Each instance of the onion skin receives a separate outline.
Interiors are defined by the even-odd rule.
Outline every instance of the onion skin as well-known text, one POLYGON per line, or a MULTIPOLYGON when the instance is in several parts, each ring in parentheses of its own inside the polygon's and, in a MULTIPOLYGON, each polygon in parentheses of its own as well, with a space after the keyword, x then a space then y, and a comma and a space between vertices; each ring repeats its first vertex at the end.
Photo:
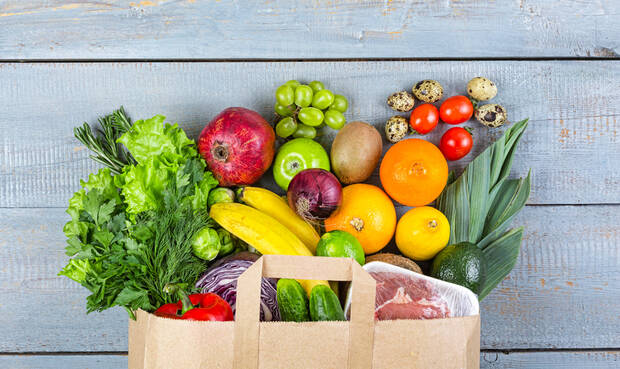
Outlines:
POLYGON ((337 210, 342 201, 342 188, 340 183, 336 177, 330 172, 323 169, 314 168, 304 170, 298 173, 291 181, 287 192, 287 198, 289 205, 298 215, 307 220, 317 221, 327 219, 331 214, 337 210))

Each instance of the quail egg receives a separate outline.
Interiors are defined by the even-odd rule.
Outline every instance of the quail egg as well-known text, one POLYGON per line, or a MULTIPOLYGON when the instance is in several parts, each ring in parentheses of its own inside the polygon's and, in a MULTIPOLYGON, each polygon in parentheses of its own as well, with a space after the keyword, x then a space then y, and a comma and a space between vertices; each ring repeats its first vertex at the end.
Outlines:
POLYGON ((387 100, 387 104, 393 109, 400 112, 407 112, 414 108, 415 101, 413 95, 406 91, 400 91, 393 94, 389 96, 387 100))
POLYGON ((434 80, 424 80, 417 83, 412 89, 414 96, 418 99, 427 103, 432 103, 437 101, 442 98, 443 92, 443 88, 439 82, 434 80))
POLYGON ((486 101, 491 99, 496 96, 497 92, 497 86, 490 80, 486 78, 482 77, 475 77, 468 82, 467 87, 468 94, 473 98, 479 101, 486 101))
POLYGON ((395 143, 403 139, 407 134, 409 129, 409 125, 407 119, 401 116, 393 116, 386 121, 385 129, 386 137, 390 142, 395 143))
POLYGON ((507 113, 505 108, 498 104, 486 104, 476 109, 475 114, 476 119, 481 123, 486 126, 493 128, 501 126, 507 121, 507 113))

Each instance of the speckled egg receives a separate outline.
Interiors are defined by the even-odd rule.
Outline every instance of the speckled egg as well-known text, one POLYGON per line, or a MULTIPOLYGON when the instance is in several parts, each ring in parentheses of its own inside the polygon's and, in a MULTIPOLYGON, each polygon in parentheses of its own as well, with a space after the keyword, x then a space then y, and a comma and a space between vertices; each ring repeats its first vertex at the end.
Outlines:
POLYGON ((467 87, 468 94, 473 98, 479 101, 486 101, 491 99, 496 96, 497 92, 497 86, 490 80, 486 78, 482 77, 475 77, 468 82, 467 87))
POLYGON ((442 98, 443 92, 443 88, 439 82, 434 80, 424 80, 417 83, 412 89, 414 96, 418 99, 427 103, 432 103, 437 101, 442 98))
POLYGON ((400 91, 393 94, 389 96, 387 100, 387 104, 393 109, 400 112, 407 112, 413 109, 415 102, 413 95, 406 91, 400 91))
POLYGON ((409 129, 409 125, 407 119, 401 116, 393 116, 386 121, 385 129, 386 137, 390 142, 395 143, 403 139, 407 134, 409 129))
POLYGON ((493 128, 501 126, 507 121, 507 113, 505 108, 498 104, 486 104, 476 109, 475 114, 476 119, 481 123, 486 126, 493 128))

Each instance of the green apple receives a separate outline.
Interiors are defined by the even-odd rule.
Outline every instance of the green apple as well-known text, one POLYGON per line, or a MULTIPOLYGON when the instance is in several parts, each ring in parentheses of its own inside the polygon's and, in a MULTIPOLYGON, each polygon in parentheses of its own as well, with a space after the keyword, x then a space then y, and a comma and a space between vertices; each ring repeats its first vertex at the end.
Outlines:
POLYGON ((290 182, 296 174, 303 170, 313 168, 320 168, 330 171, 330 162, 327 154, 325 150, 319 143, 307 138, 296 138, 286 143, 280 147, 274 161, 273 170, 273 175, 276 182, 283 190, 287 190, 290 182))

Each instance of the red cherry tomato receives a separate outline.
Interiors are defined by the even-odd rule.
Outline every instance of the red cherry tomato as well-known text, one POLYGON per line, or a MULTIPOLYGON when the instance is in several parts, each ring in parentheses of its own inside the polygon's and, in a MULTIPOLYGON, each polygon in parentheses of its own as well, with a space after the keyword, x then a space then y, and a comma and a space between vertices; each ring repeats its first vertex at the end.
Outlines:
POLYGON ((445 100, 440 107, 439 113, 442 121, 449 124, 459 124, 465 122, 470 119, 473 113, 473 106, 470 100, 466 97, 458 94, 457 96, 453 96, 445 100))
POLYGON ((452 161, 461 159, 470 152, 473 144, 473 139, 471 134, 465 129, 461 127, 454 127, 445 132, 440 141, 439 147, 446 159, 452 161))
POLYGON ((433 130, 438 123, 439 117, 439 111, 434 105, 430 104, 422 104, 414 109, 411 115, 410 120, 410 125, 417 133, 422 134, 426 134, 433 130))

